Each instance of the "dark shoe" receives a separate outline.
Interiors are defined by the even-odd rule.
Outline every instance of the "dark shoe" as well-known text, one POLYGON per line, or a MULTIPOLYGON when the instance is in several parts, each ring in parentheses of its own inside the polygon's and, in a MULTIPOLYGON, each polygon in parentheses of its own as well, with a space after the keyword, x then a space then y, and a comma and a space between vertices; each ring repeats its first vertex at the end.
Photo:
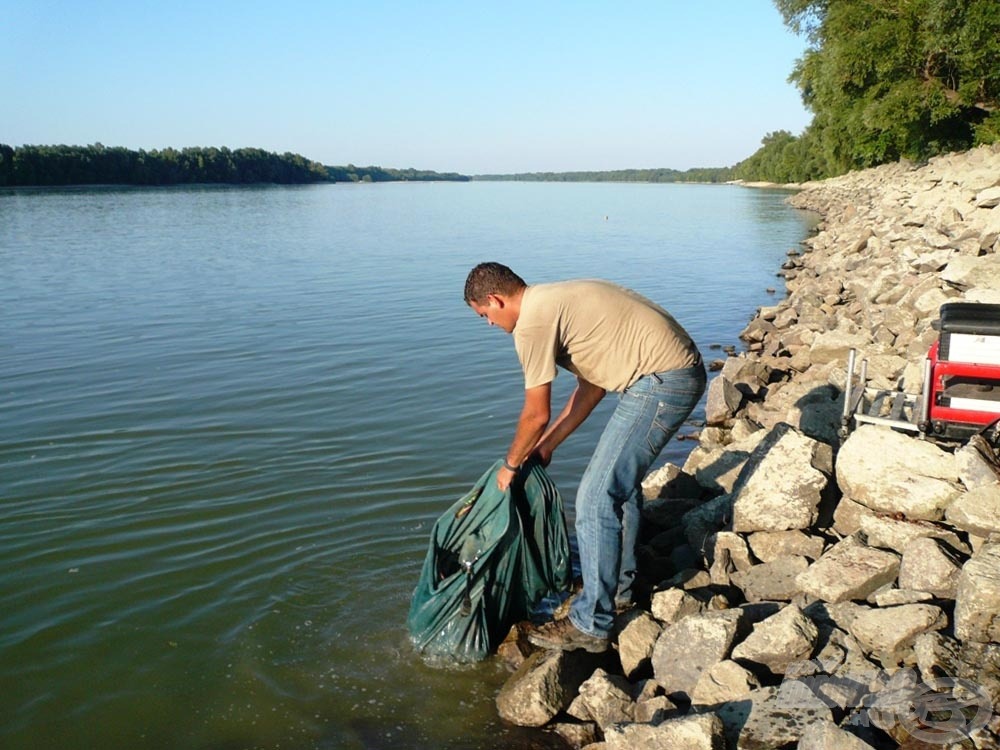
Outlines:
POLYGON ((609 645, 609 640, 584 633, 575 627, 568 617, 544 624, 528 635, 528 639, 532 644, 548 649, 556 649, 567 651, 582 649, 591 653, 600 653, 606 651, 609 645))
POLYGON ((635 602, 629 600, 629 601, 615 599, 615 614, 618 615, 624 614, 636 606, 635 602))

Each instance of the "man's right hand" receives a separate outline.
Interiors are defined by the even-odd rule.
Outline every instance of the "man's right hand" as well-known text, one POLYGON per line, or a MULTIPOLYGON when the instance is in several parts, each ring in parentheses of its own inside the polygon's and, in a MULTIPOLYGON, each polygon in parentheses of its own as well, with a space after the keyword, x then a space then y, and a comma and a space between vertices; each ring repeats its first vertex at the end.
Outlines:
POLYGON ((539 444, 532 452, 532 456, 540 463, 542 467, 548 467, 552 458, 553 450, 545 445, 539 444))

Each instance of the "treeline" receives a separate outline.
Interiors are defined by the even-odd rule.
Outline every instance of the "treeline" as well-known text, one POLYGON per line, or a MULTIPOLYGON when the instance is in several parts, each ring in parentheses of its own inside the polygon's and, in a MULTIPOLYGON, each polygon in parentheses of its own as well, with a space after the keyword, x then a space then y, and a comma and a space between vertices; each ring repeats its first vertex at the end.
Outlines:
POLYGON ((634 169, 602 171, 549 172, 483 175, 476 175, 471 179, 486 181, 569 182, 648 182, 652 183, 673 182, 697 182, 708 183, 723 182, 733 179, 731 167, 719 168, 695 168, 684 171, 663 168, 657 169, 634 169))
POLYGON ((921 162, 935 155, 1000 141, 1000 11, 996 0, 774 0, 788 28, 806 37, 810 45, 790 73, 814 119, 799 137, 782 130, 766 135, 758 152, 733 168, 737 179, 795 182, 824 178, 901 159, 921 162))
POLYGON ((132 150, 121 147, 106 147, 98 143, 87 146, 23 146, 15 148, 0 144, 0 186, 47 186, 113 184, 144 185, 166 185, 200 183, 226 183, 235 184, 258 183, 298 184, 328 180, 326 168, 297 154, 287 153, 281 155, 254 148, 194 148, 151 150, 132 150))
POLYGON ((441 173, 427 170, 382 168, 376 166, 360 167, 350 164, 345 166, 329 166, 325 168, 330 180, 336 182, 378 182, 401 181, 468 181, 470 177, 456 173, 441 173))
POLYGON ((179 150, 171 148, 148 151, 105 146, 99 143, 86 146, 41 146, 31 145, 16 147, 0 144, 0 186, 51 186, 117 184, 145 186, 212 183, 235 184, 269 183, 280 184, 303 184, 321 182, 364 182, 450 180, 469 180, 466 176, 408 169, 399 170, 376 167, 329 167, 294 153, 279 154, 255 148, 240 149, 192 147, 179 150))

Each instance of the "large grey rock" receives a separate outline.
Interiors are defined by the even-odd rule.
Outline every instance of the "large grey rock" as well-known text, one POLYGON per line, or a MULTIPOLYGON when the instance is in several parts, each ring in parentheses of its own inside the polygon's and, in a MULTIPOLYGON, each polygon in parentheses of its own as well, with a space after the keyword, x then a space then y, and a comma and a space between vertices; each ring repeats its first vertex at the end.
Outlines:
POLYGON ((738 700, 748 695, 754 690, 760 687, 759 681, 753 673, 732 660, 724 660, 703 671, 690 695, 692 704, 707 706, 738 700))
POLYGON ((520 726, 542 726, 552 719, 556 714, 568 707, 576 695, 579 687, 594 670, 599 660, 583 651, 565 652, 545 649, 532 654, 508 680, 501 689, 496 700, 499 714, 503 719, 520 726))
POLYGON ((732 650, 732 659, 738 661, 746 661, 765 666, 773 674, 784 674, 789 664, 809 659, 817 643, 818 630, 815 624, 795 605, 788 605, 778 613, 756 624, 751 634, 732 650))
POLYGON ((856 534, 842 540, 828 550, 795 580, 804 591, 821 600, 832 603, 863 599, 882 586, 895 580, 901 559, 893 553, 868 547, 856 534))
POLYGON ((810 348, 810 359, 814 365, 834 362, 839 363, 846 363, 851 349, 864 350, 871 348, 872 340, 867 334, 860 332, 850 333, 839 329, 822 333, 815 338, 810 348))
POLYGON ((632 691, 635 700, 634 711, 634 718, 636 722, 657 724, 667 719, 676 717, 681 713, 673 702, 663 694, 662 688, 654 679, 647 679, 638 684, 632 691))
POLYGON ((983 487, 994 487, 1000 494, 1000 459, 984 437, 980 435, 976 435, 954 452, 961 480, 966 489, 971 490, 983 487))
POLYGON ((878 657, 884 663, 896 663, 896 659, 904 649, 912 646, 917 636, 928 631, 944 629, 949 622, 944 612, 937 606, 922 603, 902 605, 895 607, 869 609, 858 615, 849 630, 867 652, 878 657))
POLYGON ((750 456, 767 434, 763 431, 757 431, 738 440, 734 440, 728 444, 715 447, 709 449, 700 447, 691 452, 684 466, 684 471, 692 474, 700 486, 713 491, 731 492, 740 473, 750 456))
POLYGON ((872 746, 858 737, 850 733, 831 722, 818 722, 806 728, 797 746, 797 750, 875 750, 872 746))
POLYGON ((838 431, 840 427, 843 408, 843 401, 840 389, 827 384, 817 385, 809 384, 807 390, 790 404, 784 414, 784 420, 798 429, 804 434, 825 443, 832 444, 838 442, 838 431))
POLYGON ((960 652, 961 644, 949 636, 936 631, 931 631, 918 635, 914 642, 914 651, 921 676, 925 681, 945 677, 953 678, 960 675, 962 662, 960 652))
POLYGON ((956 256, 941 273, 942 280, 960 289, 977 287, 994 288, 1000 288, 1000 255, 990 254, 981 257, 971 256, 956 256))
POLYGON ((946 510, 946 518, 948 522, 965 531, 984 537, 1000 532, 1000 484, 992 486, 981 486, 959 496, 946 510))
POLYGON ((746 572, 733 574, 730 582, 740 589, 749 602, 774 601, 790 601, 803 590, 798 582, 798 576, 808 569, 809 563, 807 558, 800 556, 788 556, 755 566, 746 572))
POLYGON ((656 641, 661 633, 662 627, 650 614, 638 609, 634 609, 625 615, 626 623, 619 633, 617 638, 619 659, 625 676, 630 678, 641 671, 644 667, 648 666, 656 641))
POLYGON ((928 538, 916 538, 905 547, 899 572, 898 583, 900 588, 926 592, 937 597, 953 599, 956 593, 958 578, 961 571, 961 562, 955 553, 934 539, 928 538))
POLYGON ((599 730, 593 722, 560 722, 556 721, 549 724, 546 729, 558 734, 570 748, 580 748, 593 746, 599 739, 599 730))
POLYGON ((725 727, 729 747, 739 750, 771 750, 797 742, 809 726, 818 722, 828 722, 832 720, 831 710, 801 682, 785 680, 779 688, 769 687, 759 689, 739 700, 727 703, 715 710, 725 727))
POLYGON ((610 727, 605 734, 605 745, 607 750, 689 750, 725 750, 725 739, 723 723, 718 716, 710 713, 670 719, 656 725, 642 724, 626 724, 610 727))
POLYGON ((634 717, 634 706, 628 681, 624 677, 609 674, 603 668, 597 668, 591 676, 580 685, 579 695, 587 710, 587 714, 595 721, 602 730, 616 723, 632 721, 634 717))
POLYGON ((655 678, 670 698, 690 699, 690 694, 702 673, 728 656, 741 628, 744 613, 738 609, 702 613, 688 616, 665 630, 657 642, 652 655, 652 664, 655 678))
POLYGON ((877 513, 860 515, 859 521, 860 530, 865 534, 869 546, 889 549, 901 553, 914 540, 920 538, 932 538, 941 540, 956 550, 968 549, 964 542, 952 531, 932 522, 926 521, 909 521, 905 519, 891 517, 885 514, 877 513))
POLYGON ((981 191, 975 196, 974 205, 978 208, 992 208, 1000 205, 1000 187, 994 186, 981 191))
POLYGON ((700 552, 704 547, 710 536, 725 526, 732 513, 732 496, 725 494, 712 499, 685 513, 682 518, 682 524, 686 540, 691 547, 700 552))
POLYGON ((764 531, 756 532, 748 536, 747 541, 753 554, 763 563, 767 563, 783 557, 796 556, 803 556, 813 560, 817 559, 822 553, 824 546, 824 541, 822 537, 809 535, 800 530, 773 531, 764 531))
POLYGON ((962 568, 957 588, 955 614, 955 634, 959 639, 983 643, 1000 641, 1000 542, 991 542, 982 546, 962 568))
POLYGON ((710 382, 708 387, 705 407, 706 421, 709 425, 723 424, 734 416, 742 403, 743 394, 736 386, 720 374, 710 382))
POLYGON ((843 493, 874 510, 890 513, 900 513, 912 520, 937 520, 943 517, 946 507, 960 495, 958 469, 954 456, 931 444, 885 428, 872 425, 861 425, 842 445, 837 458, 836 471, 837 480, 843 493))
POLYGON ((842 536, 850 536, 860 531, 863 517, 876 515, 876 511, 845 496, 840 499, 834 511, 833 518, 833 529, 842 536))
POLYGON ((672 588, 654 593, 651 599, 651 614, 658 620, 666 625, 671 625, 690 615, 702 612, 707 609, 707 604, 681 588, 672 588))
POLYGON ((826 461, 829 447, 784 424, 776 426, 754 451, 740 475, 733 490, 733 529, 738 532, 771 531, 807 528, 817 520, 819 503, 829 478, 815 466, 826 461))
POLYGON ((746 541, 740 535, 733 532, 719 531, 707 540, 705 551, 713 584, 724 586, 729 584, 729 575, 734 572, 747 572, 753 565, 746 541))

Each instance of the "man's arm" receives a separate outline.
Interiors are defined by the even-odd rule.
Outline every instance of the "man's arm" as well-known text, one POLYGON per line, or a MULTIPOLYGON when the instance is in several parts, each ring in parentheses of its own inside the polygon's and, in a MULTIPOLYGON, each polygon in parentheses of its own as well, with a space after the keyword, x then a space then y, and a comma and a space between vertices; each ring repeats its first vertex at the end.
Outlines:
POLYGON ((578 383, 559 416, 542 436, 535 447, 535 451, 538 455, 543 465, 548 465, 554 451, 591 413, 607 392, 603 389, 578 376, 578 383))
MULTIPOLYGON (((515 434, 505 460, 511 466, 518 467, 525 461, 543 434, 550 418, 551 408, 551 382, 525 390, 524 403, 515 434)), ((505 492, 516 473, 504 467, 500 469, 497 475, 498 487, 505 492)))

